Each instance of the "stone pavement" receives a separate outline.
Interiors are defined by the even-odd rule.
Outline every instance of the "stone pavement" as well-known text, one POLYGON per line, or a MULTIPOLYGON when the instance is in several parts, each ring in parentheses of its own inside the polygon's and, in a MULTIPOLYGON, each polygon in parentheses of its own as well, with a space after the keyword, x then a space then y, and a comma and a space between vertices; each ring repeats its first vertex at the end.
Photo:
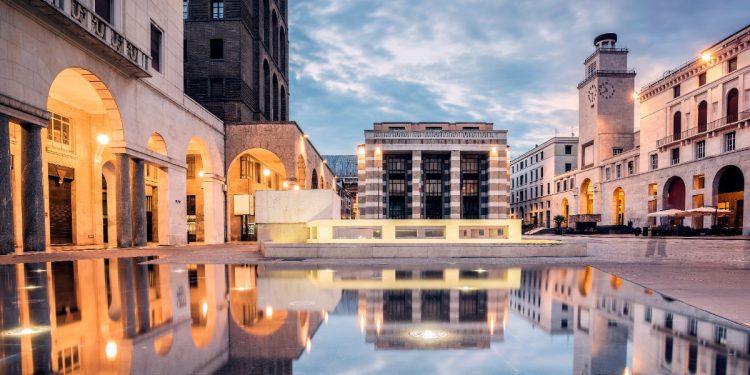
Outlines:
POLYGON ((491 266, 558 267, 591 265, 605 271, 740 323, 750 325, 750 237, 709 238, 648 238, 629 236, 535 236, 534 238, 546 238, 586 244, 589 256, 577 258, 542 257, 532 258, 441 258, 357 259, 265 259, 258 253, 256 244, 238 244, 167 246, 133 249, 115 249, 57 252, 7 256, 0 256, 0 264, 86 259, 106 257, 158 256, 154 263, 182 264, 187 263, 232 264, 240 263, 273 264, 297 268, 303 267, 316 268, 343 267, 350 268, 444 266, 491 266))

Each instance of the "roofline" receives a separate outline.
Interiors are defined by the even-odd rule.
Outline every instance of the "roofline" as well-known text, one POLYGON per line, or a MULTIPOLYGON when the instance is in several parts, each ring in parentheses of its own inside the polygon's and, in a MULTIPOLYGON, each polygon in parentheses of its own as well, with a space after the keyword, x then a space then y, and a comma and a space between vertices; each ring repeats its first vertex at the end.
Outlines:
POLYGON ((549 146, 550 144, 557 143, 579 141, 579 137, 575 136, 566 136, 568 137, 561 136, 556 137, 552 137, 541 144, 529 150, 517 157, 512 159, 510 163, 513 164, 528 156, 530 154, 534 153, 540 149, 549 146))

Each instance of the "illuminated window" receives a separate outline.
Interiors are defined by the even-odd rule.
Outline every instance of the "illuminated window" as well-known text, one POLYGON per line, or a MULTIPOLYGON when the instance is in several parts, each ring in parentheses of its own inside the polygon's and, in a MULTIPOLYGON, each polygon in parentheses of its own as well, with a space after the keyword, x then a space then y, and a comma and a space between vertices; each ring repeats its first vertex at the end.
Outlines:
POLYGON ((79 345, 76 344, 70 347, 64 349, 57 352, 57 372, 64 375, 69 374, 81 369, 81 359, 79 345))
POLYGON ((657 184, 655 183, 650 183, 648 187, 648 195, 651 196, 656 196, 657 194, 657 184))
POLYGON ((71 149, 71 138, 70 119, 66 117, 56 114, 52 114, 48 129, 47 137, 53 147, 67 149, 71 149))
POLYGON ((698 175, 694 175, 693 178, 693 188, 696 189, 703 189, 705 185, 705 176, 702 174, 698 175))

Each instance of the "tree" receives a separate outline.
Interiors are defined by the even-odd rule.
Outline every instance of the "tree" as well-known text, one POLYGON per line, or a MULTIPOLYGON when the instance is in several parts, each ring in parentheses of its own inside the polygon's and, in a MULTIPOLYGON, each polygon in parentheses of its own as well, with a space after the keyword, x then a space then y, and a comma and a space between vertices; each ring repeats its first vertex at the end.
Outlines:
POLYGON ((560 228, 562 223, 565 221, 565 217, 562 215, 556 215, 553 219, 556 225, 556 228, 560 228))

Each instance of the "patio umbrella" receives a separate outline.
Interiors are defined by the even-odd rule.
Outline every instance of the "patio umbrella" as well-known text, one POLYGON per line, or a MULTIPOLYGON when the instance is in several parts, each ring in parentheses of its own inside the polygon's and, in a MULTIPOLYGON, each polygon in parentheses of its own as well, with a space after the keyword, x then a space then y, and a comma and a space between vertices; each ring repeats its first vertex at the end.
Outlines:
POLYGON ((647 217, 678 217, 685 216, 686 211, 675 209, 668 209, 666 210, 659 211, 653 212, 648 214, 647 217))
POLYGON ((731 213, 731 210, 725 209, 721 209, 714 207, 706 206, 702 206, 704 207, 700 207, 687 210, 686 213, 688 215, 693 216, 714 215, 731 213))

